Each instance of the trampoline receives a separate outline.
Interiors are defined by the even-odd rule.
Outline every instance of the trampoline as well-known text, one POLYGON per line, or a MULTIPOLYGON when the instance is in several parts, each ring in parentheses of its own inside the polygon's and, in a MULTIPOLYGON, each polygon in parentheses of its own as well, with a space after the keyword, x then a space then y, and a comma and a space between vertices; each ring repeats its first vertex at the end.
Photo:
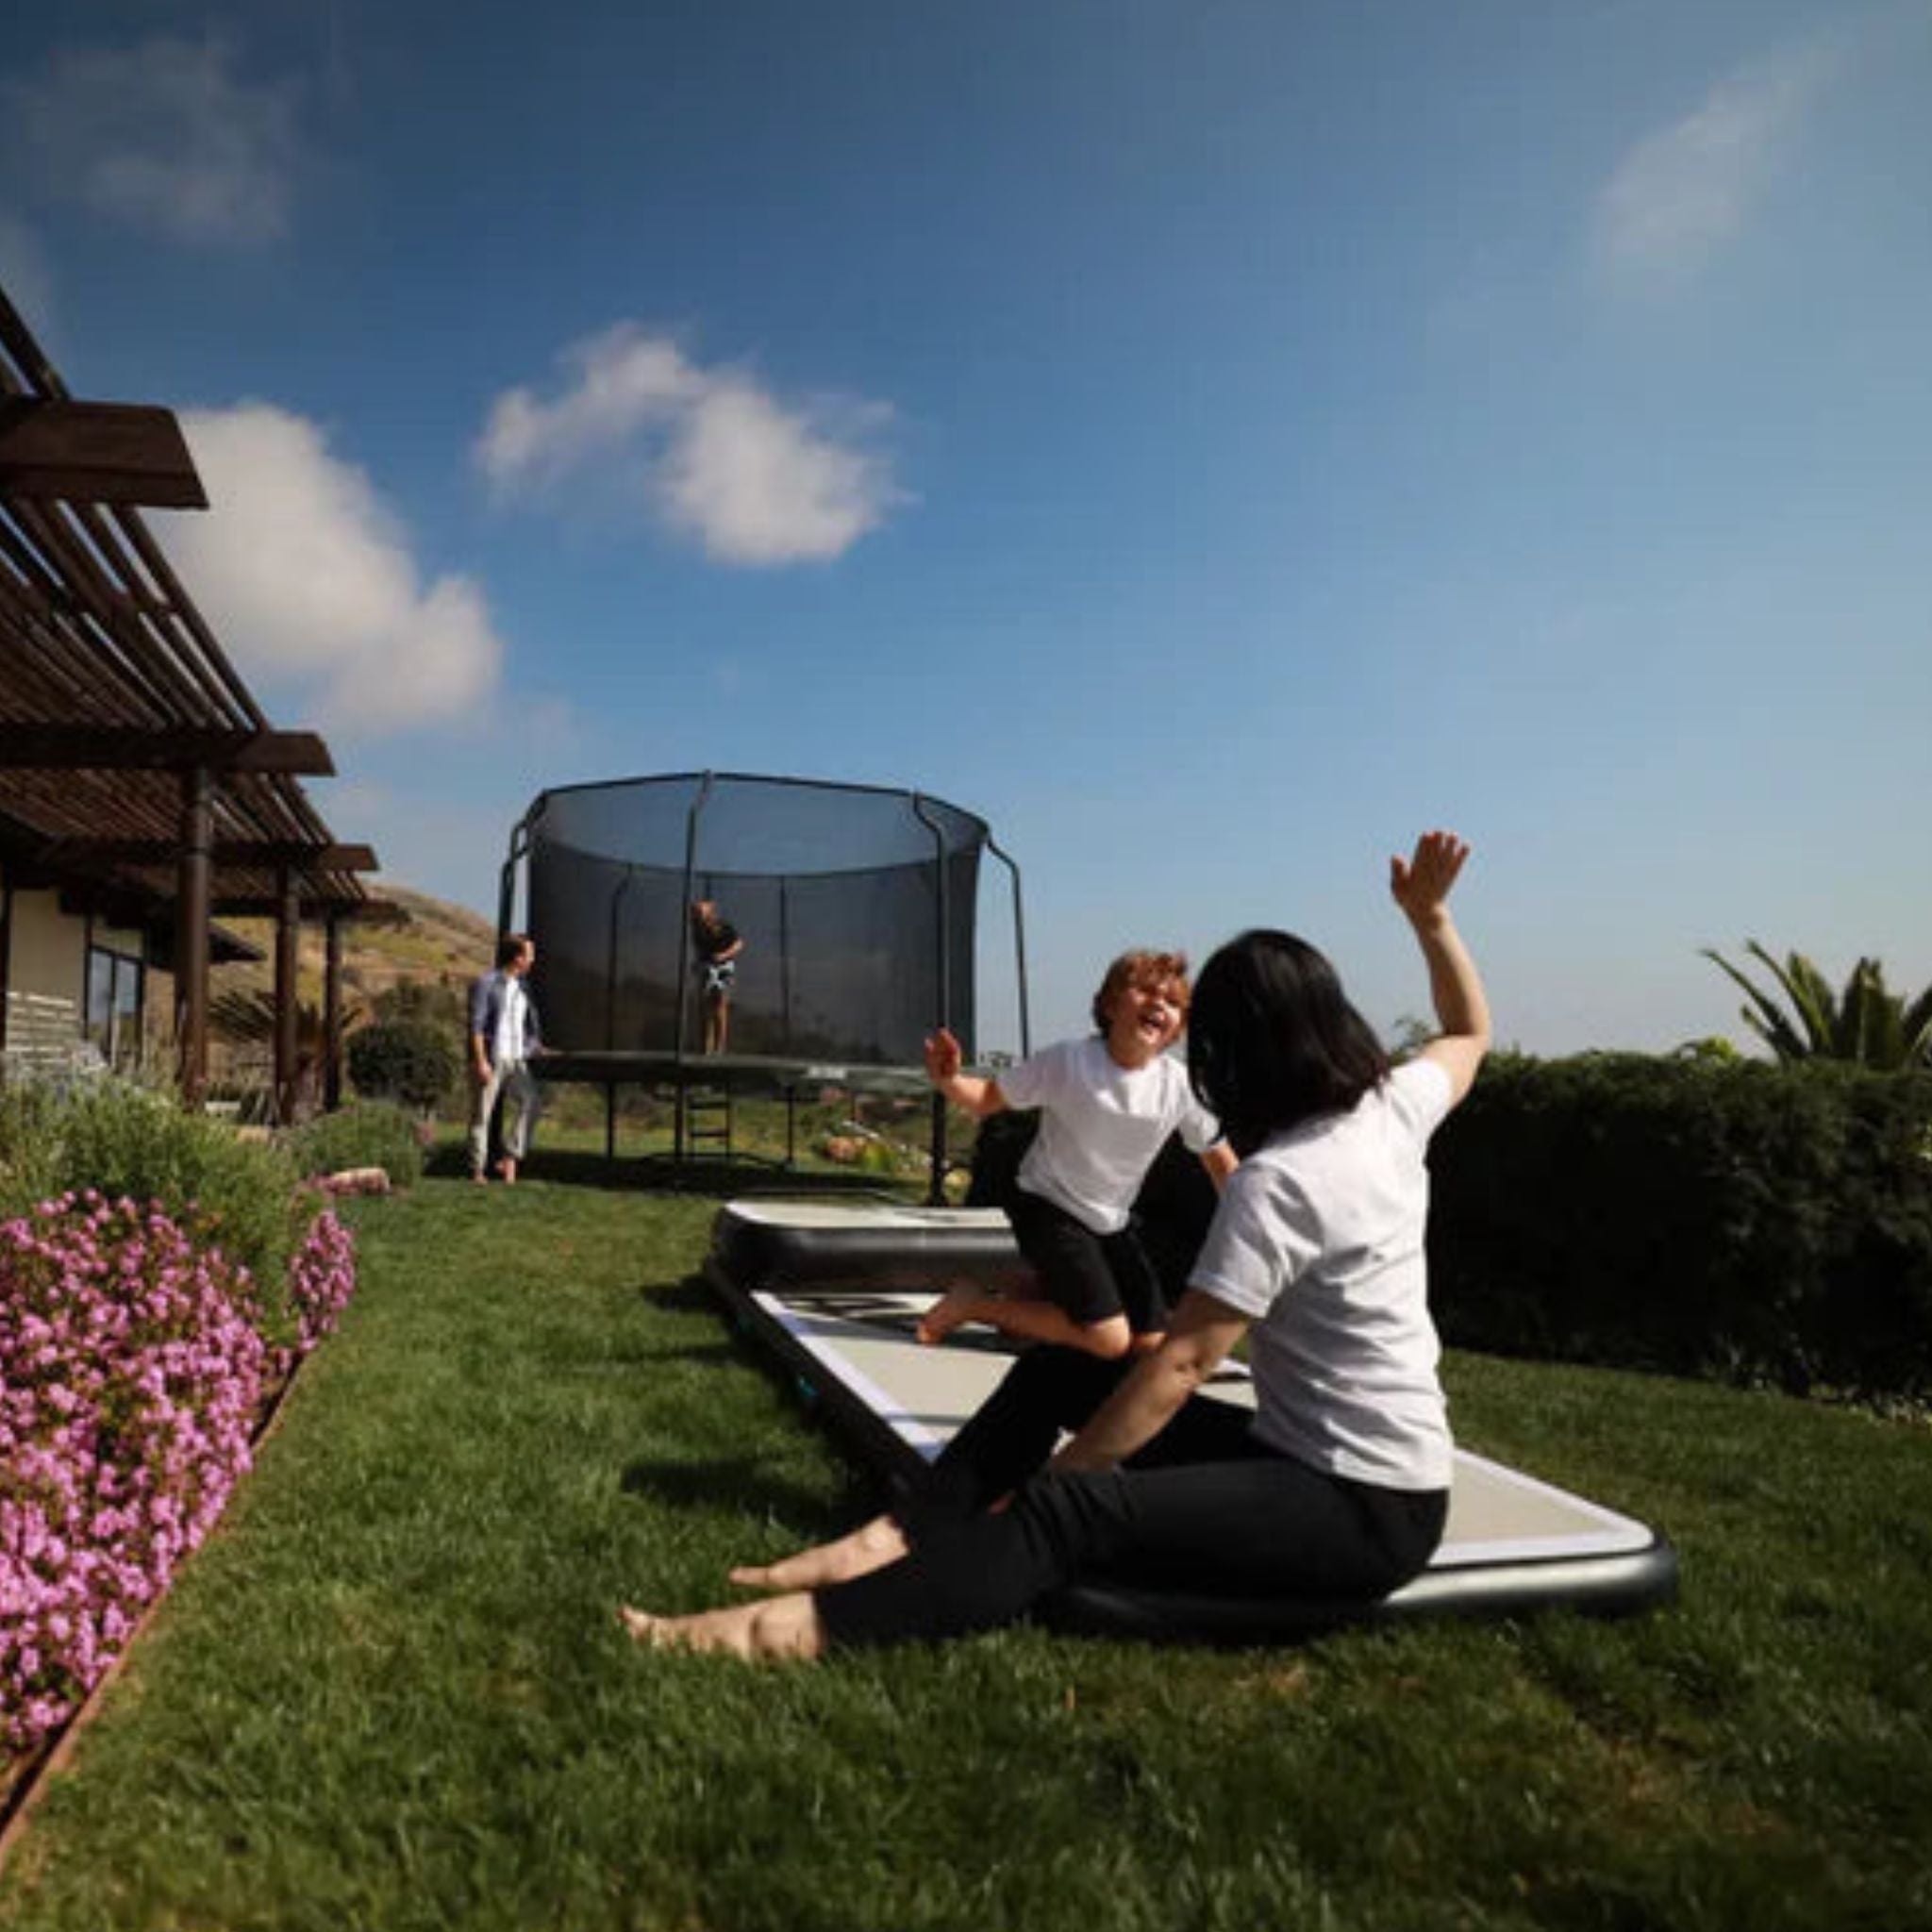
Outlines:
MULTIPOLYGON (((962 1329, 941 1347, 922 1347, 913 1337, 915 1320, 942 1282, 963 1274, 992 1282, 1024 1268, 996 1210, 922 1208, 883 1202, 747 1201, 726 1203, 716 1218, 706 1274, 740 1329, 788 1369, 799 1390, 890 1486, 911 1480, 989 1395, 1011 1360, 1011 1345, 986 1329, 962 1329)), ((1641 1521, 1458 1447, 1444 1540, 1423 1574, 1378 1602, 1218 1597, 1093 1584, 1061 1591, 1043 1607, 1045 1620, 1066 1630, 1162 1641, 1267 1645, 1353 1624, 1403 1623, 1443 1617, 1507 1617, 1552 1607, 1607 1616, 1632 1614, 1675 1599, 1677 1561, 1670 1543, 1641 1521)), ((1215 1376, 1205 1398, 1253 1406, 1246 1369, 1230 1362, 1215 1376)))
POLYGON ((793 1159, 794 1102, 828 1089, 930 1102, 932 1199, 938 1200, 946 1164, 944 1108, 923 1074, 923 1041, 938 1025, 951 1028, 971 1060, 979 1058, 978 918, 983 854, 1003 864, 1009 878, 1018 1051, 1029 1051, 1020 871, 977 815, 923 792, 791 777, 696 771, 573 786, 542 791, 513 830, 502 877, 498 930, 510 931, 520 874, 537 958, 532 983, 551 1052, 534 1065, 542 1079, 602 1085, 607 1098, 607 1154, 615 1155, 616 1092, 622 1085, 669 1086, 676 1093, 673 1158, 731 1153, 731 1099, 751 1091, 783 1098, 788 1124, 786 1165, 793 1159), (725 1050, 705 1052, 706 965, 691 909, 708 901, 742 944, 731 966, 725 1050))

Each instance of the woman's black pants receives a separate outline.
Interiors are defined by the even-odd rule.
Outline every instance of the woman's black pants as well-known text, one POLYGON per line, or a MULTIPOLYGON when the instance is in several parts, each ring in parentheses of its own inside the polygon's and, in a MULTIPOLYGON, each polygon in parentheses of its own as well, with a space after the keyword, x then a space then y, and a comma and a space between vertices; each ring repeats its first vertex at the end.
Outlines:
POLYGON ((1392 1491, 1331 1475, 1255 1441, 1250 1411, 1197 1394, 1155 1439, 1117 1470, 1096 1474, 1044 1471, 1062 1429, 1080 1428, 1133 1366, 1052 1346, 1024 1353, 990 1399, 950 1443, 911 1502, 896 1512, 911 1553, 880 1572, 818 1591, 817 1606, 834 1645, 864 1645, 961 1634, 1017 1620, 1043 1594, 1076 1578, 1212 1595, 1373 1600, 1417 1574, 1436 1546, 1446 1516, 1447 1492, 1392 1491))

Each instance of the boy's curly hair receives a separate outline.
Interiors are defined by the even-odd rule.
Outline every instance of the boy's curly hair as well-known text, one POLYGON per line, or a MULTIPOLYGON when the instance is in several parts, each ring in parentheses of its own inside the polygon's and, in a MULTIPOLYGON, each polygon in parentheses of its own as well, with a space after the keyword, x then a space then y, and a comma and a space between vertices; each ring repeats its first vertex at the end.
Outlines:
POLYGON ((1118 995, 1129 986, 1158 988, 1172 984, 1178 986, 1178 1003, 1185 1014, 1191 999, 1187 957, 1183 952, 1135 949, 1123 953, 1111 962, 1092 1001, 1091 1013, 1096 1030, 1105 1035, 1108 1030, 1110 1010, 1118 995))

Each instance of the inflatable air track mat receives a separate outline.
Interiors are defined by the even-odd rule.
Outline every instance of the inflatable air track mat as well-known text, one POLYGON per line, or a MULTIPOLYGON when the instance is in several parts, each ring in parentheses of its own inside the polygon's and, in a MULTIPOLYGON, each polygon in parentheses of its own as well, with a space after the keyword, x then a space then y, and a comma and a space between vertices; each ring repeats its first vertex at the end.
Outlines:
MULTIPOLYGON (((913 1332, 918 1316, 944 1280, 965 1274, 994 1282, 1024 1272, 998 1210, 919 1208, 892 1203, 766 1200, 727 1203, 715 1221, 708 1274, 742 1329, 776 1356, 866 1459, 891 1482, 912 1479, 990 1392, 1012 1359, 1009 1344, 988 1329, 965 1328, 936 1348, 919 1345, 913 1332)), ((1447 1616, 1506 1617, 1554 1607, 1600 1615, 1630 1614, 1674 1599, 1677 1565, 1671 1545, 1644 1524, 1466 1450, 1458 1450, 1445 1538, 1426 1571, 1389 1597, 1373 1603, 1209 1597, 1091 1583, 1065 1590, 1043 1607, 1047 1620, 1063 1629, 1165 1641, 1270 1644, 1352 1624, 1385 1624, 1447 1616)), ((1245 1368, 1229 1363, 1210 1386, 1206 1398, 1253 1404, 1245 1368)))

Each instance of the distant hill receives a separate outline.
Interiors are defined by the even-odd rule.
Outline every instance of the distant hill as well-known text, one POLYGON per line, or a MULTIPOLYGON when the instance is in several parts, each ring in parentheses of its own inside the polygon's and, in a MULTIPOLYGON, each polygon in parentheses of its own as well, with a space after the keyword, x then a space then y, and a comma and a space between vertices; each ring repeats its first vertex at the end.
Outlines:
MULTIPOLYGON (((424 982, 461 989, 492 963, 496 936, 494 923, 473 910, 384 880, 375 885, 376 895, 395 906, 403 916, 400 924, 387 924, 351 921, 343 928, 343 981, 347 1000, 366 1000, 401 981, 424 982)), ((231 919, 220 923, 262 951, 262 961, 224 966, 215 976, 217 990, 247 991, 273 989, 275 927, 271 920, 231 919)), ((304 924, 298 956, 301 1000, 320 1002, 325 960, 324 936, 319 925, 304 924)))

